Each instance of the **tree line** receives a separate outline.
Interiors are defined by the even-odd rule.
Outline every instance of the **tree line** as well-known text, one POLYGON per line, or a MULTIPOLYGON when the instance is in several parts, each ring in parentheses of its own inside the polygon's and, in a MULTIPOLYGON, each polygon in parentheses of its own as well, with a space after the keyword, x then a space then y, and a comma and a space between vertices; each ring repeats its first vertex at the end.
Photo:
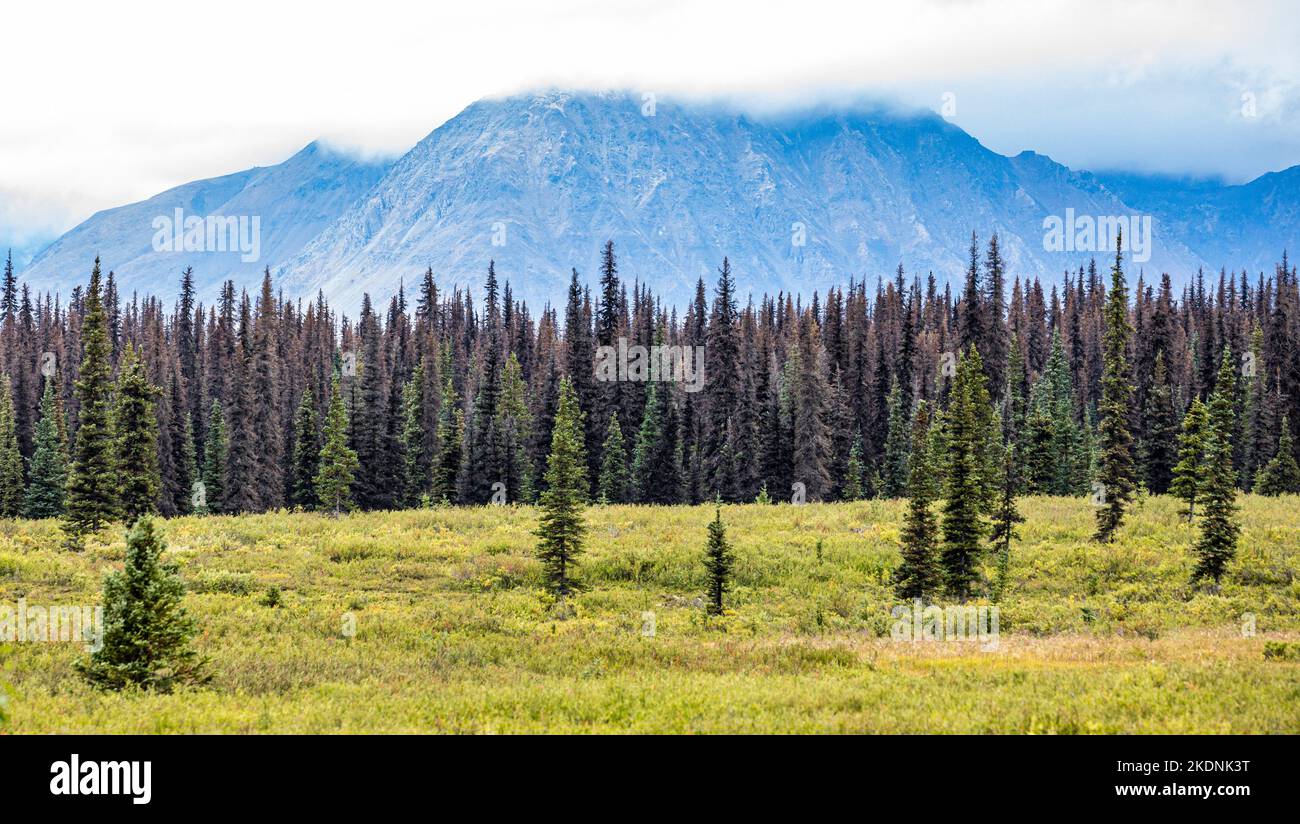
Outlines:
MULTIPOLYGON (((1298 491, 1295 408, 1300 391, 1300 304, 1296 272, 1285 257, 1272 274, 1197 274, 1176 295, 1167 273, 1151 284, 1140 273, 1130 299, 1125 274, 1108 284, 1093 263, 1052 283, 1008 277, 996 234, 982 247, 972 235, 968 269, 960 289, 904 273, 870 287, 860 280, 810 297, 784 293, 742 298, 726 258, 711 291, 701 278, 685 310, 664 305, 647 285, 621 280, 613 244, 607 243, 594 289, 574 270, 564 307, 518 303, 489 264, 481 303, 459 287, 444 293, 428 270, 409 301, 403 287, 381 312, 366 297, 354 322, 325 300, 291 301, 276 292, 269 271, 252 297, 228 281, 212 307, 196 301, 192 271, 181 273, 179 298, 169 309, 157 295, 123 295, 114 275, 94 266, 88 283, 68 296, 30 294, 6 266, 0 303, 0 516, 65 517, 74 535, 142 514, 243 513, 287 508, 377 510, 441 503, 536 502, 549 488, 545 470, 565 377, 582 415, 585 496, 590 500, 660 504, 781 500, 797 482, 812 501, 907 496, 914 463, 951 459, 952 444, 918 445, 918 416, 955 420, 954 401, 970 407, 975 429, 1002 433, 979 447, 985 467, 1013 457, 1007 494, 1095 495, 1101 482, 1111 533, 1134 489, 1177 493, 1178 467, 1205 462, 1213 427, 1195 425, 1221 392, 1220 413, 1233 487, 1272 494, 1298 491), (594 367, 598 349, 626 345, 704 347, 703 387, 696 393, 673 381, 599 380, 594 367)), ((983 514, 993 512, 987 475, 976 474, 983 514)))

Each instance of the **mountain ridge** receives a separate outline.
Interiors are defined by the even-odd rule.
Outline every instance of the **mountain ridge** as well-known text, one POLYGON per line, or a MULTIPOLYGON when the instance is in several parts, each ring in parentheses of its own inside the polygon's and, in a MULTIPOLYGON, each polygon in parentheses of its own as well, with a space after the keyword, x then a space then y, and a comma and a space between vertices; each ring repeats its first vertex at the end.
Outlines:
MULTIPOLYGON (((932 112, 905 112, 885 105, 754 114, 720 104, 647 103, 625 92, 588 93, 553 91, 473 102, 392 162, 337 169, 299 157, 316 143, 274 168, 287 179, 269 187, 277 202, 271 236, 279 239, 253 268, 268 266, 287 295, 310 298, 319 290, 344 307, 359 306, 363 292, 380 302, 431 267, 441 285, 479 286, 490 259, 520 297, 536 305, 561 300, 572 268, 592 282, 604 240, 616 242, 623 278, 648 283, 668 302, 684 306, 700 277, 710 280, 725 255, 746 291, 814 291, 846 280, 890 276, 900 263, 910 272, 933 271, 940 280, 958 278, 966 265, 970 234, 999 233, 1010 276, 1055 278, 1108 251, 1048 252, 1043 221, 1053 216, 1151 216, 1154 237, 1149 256, 1130 255, 1131 267, 1186 280, 1198 269, 1264 270, 1300 237, 1300 166, 1235 185, 1073 169, 1031 150, 1005 157, 932 112), (335 172, 345 175, 334 196, 318 196, 335 172), (306 183, 291 186, 296 158, 306 183)), ((113 227, 106 210, 54 242, 24 270, 41 278, 52 268, 51 260, 82 259, 76 275, 83 280, 91 247, 113 227)), ((247 267, 229 267, 203 252, 191 262, 206 294, 233 271, 249 286, 247 267)), ((121 262, 102 256, 125 283, 159 281, 157 253, 121 262)), ((206 184, 218 192, 225 181, 252 171, 186 185, 206 184)), ((181 261, 171 260, 166 285, 173 289, 181 261)))

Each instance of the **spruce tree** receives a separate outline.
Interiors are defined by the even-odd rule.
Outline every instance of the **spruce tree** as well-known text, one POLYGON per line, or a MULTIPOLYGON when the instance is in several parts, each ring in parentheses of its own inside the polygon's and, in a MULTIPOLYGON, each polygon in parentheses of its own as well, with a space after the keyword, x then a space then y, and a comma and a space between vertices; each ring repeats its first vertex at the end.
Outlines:
POLYGON ((15 410, 9 376, 3 374, 0 378, 0 517, 15 518, 22 514, 24 502, 24 481, 23 462, 17 435, 15 410))
POLYGON ((1217 582, 1221 577, 1228 562, 1235 556, 1240 532, 1240 524, 1237 518, 1236 495, 1232 435, 1235 424, 1235 403, 1236 377, 1230 350, 1225 346, 1214 392, 1211 399, 1202 496, 1204 503, 1199 537, 1194 547, 1197 562, 1193 575, 1194 579, 1210 578, 1217 582))
POLYGON ((820 342, 817 326, 808 314, 799 325, 797 338, 792 343, 785 369, 789 388, 789 415, 792 444, 791 481, 804 483, 808 501, 823 500, 831 489, 831 478, 828 467, 831 455, 830 431, 826 413, 828 387, 825 379, 826 353, 820 342))
POLYGON ((207 438, 205 444, 203 469, 201 473, 201 480, 203 484, 202 514, 215 514, 223 511, 222 504, 224 497, 227 456, 227 444, 226 427, 221 402, 215 399, 211 406, 207 430, 207 438))
POLYGON ((1018 537, 1016 525, 1026 520, 1016 507, 1016 490, 1020 487, 1019 472, 1014 445, 1008 441, 1003 448, 1004 458, 1000 473, 999 495, 993 513, 990 539, 997 558, 997 579, 995 585, 995 596, 999 599, 1005 590, 1009 571, 1011 542, 1018 537))
POLYGON ((79 547, 83 536, 98 530, 118 516, 117 491, 120 482, 116 475, 115 449, 111 424, 111 355, 106 316, 102 301, 99 261, 97 257, 85 299, 85 312, 81 333, 82 352, 78 378, 75 384, 78 418, 67 489, 64 525, 70 545, 79 547))
POLYGON ((340 391, 339 379, 336 375, 332 383, 330 402, 326 418, 324 433, 324 444, 320 453, 319 467, 315 480, 316 497, 320 508, 336 517, 342 513, 353 509, 352 488, 359 465, 356 453, 348 445, 348 419, 340 391))
MULTIPOLYGON (((703 422, 700 447, 701 481, 703 498, 711 499, 721 495, 726 500, 734 480, 732 455, 727 448, 728 421, 734 413, 740 390, 738 368, 740 347, 735 296, 735 284, 728 259, 724 257, 707 325, 705 357, 705 376, 703 422)), ((814 380, 821 385, 823 374, 815 373, 800 381, 800 421, 806 425, 800 427, 796 436, 796 463, 815 478, 805 478, 810 490, 821 490, 821 482, 828 481, 824 468, 819 462, 826 437, 819 407, 825 402, 824 385, 820 394, 811 384, 814 380)), ((809 368, 824 367, 823 362, 809 368)))
POLYGON ((668 389, 655 382, 649 382, 646 403, 634 450, 631 471, 632 494, 635 502, 651 504, 671 504, 680 502, 682 481, 677 434, 677 423, 668 389))
POLYGON ((892 498, 902 497, 907 491, 909 473, 908 469, 909 447, 908 425, 912 412, 904 407, 903 394, 896 379, 892 384, 887 400, 888 426, 882 475, 884 486, 881 497, 892 498))
POLYGON ((318 471, 321 447, 317 421, 315 396, 309 386, 302 394, 294 420, 292 463, 290 478, 290 505, 306 509, 314 509, 317 504, 315 480, 318 471))
POLYGON ((731 589, 731 578, 734 566, 734 555, 726 536, 725 526, 720 517, 720 507, 715 507, 715 520, 708 525, 708 540, 704 563, 707 575, 707 612, 711 615, 721 615, 724 610, 724 595, 731 589))
POLYGON ((1081 487, 1080 476, 1088 472, 1088 465, 1078 466, 1078 450, 1081 433, 1077 424, 1069 366, 1059 331, 1053 335, 1051 350, 1042 374, 1032 387, 1022 451, 1024 478, 1027 488, 1035 494, 1072 495, 1081 487))
POLYGON ((436 502, 457 503, 457 480, 462 460, 464 429, 464 415, 452 383, 452 376, 448 374, 444 383, 438 428, 438 452, 431 495, 436 502))
POLYGON ((130 525, 141 515, 156 513, 160 486, 158 455, 158 427, 155 403, 160 391, 149 382, 139 351, 134 345, 128 345, 125 351, 117 384, 114 422, 120 513, 130 525))
POLYGON ((193 425, 189 412, 185 410, 180 431, 180 460, 178 478, 181 484, 176 507, 179 514, 189 514, 194 512, 194 484, 200 480, 200 476, 195 446, 195 437, 193 425))
POLYGON ((532 415, 528 407, 527 391, 523 378, 522 367, 515 353, 510 353, 503 368, 501 395, 497 404, 495 426, 498 440, 496 461, 500 478, 506 487, 508 501, 531 502, 535 499, 535 487, 532 468, 527 449, 532 437, 532 415))
POLYGON ((1131 330, 1128 318, 1128 293, 1122 265, 1122 233, 1117 235, 1117 252, 1111 275, 1111 287, 1106 296, 1102 391, 1099 407, 1100 419, 1100 465, 1097 479, 1103 496, 1102 504, 1097 510, 1095 539, 1104 542, 1112 541, 1130 503, 1135 484, 1129 417, 1132 411, 1134 391, 1128 357, 1131 330))
POLYGON ((559 406, 552 435, 552 443, 545 476, 546 489, 540 496, 541 515, 536 535, 539 539, 537 553, 542 562, 547 585, 551 592, 562 598, 578 588, 571 577, 572 568, 582 551, 586 528, 582 518, 588 490, 584 441, 584 416, 579 407, 572 384, 566 375, 561 381, 559 406))
POLYGON ((407 508, 418 506, 422 497, 428 491, 430 479, 428 460, 424 453, 423 411, 424 399, 424 383, 423 364, 417 364, 402 390, 402 414, 399 449, 402 458, 401 487, 397 500, 399 506, 407 508))
POLYGON ((860 500, 866 497, 866 491, 864 487, 864 479, 865 467, 863 461, 863 449, 861 435, 856 435, 853 440, 846 463, 841 495, 842 499, 846 501, 853 501, 860 500))
POLYGON ((185 589, 177 565, 160 561, 165 544, 155 530, 152 519, 146 515, 135 522, 127 537, 126 562, 123 570, 109 574, 104 581, 104 617, 103 644, 89 659, 78 664, 78 669, 96 687, 117 690, 132 686, 168 693, 175 685, 201 683, 207 679, 204 670, 205 663, 189 645, 197 628, 182 606, 185 589))
POLYGON ((1194 399, 1182 423, 1182 429, 1179 439, 1178 462, 1174 468, 1169 492, 1184 501, 1183 513, 1189 522, 1194 519, 1201 486, 1209 425, 1207 409, 1199 399, 1194 399))
POLYGON ((628 497, 629 475, 625 444, 618 418, 617 412, 612 412, 606 429, 607 433, 602 449, 603 453, 601 469, 598 482, 598 494, 601 503, 614 504, 627 503, 628 497))
POLYGON ((893 574, 893 586, 898 597, 906 599, 934 599, 943 590, 943 573, 938 554, 939 526, 932 505, 938 494, 938 487, 933 469, 934 456, 931 450, 930 416, 927 402, 919 401, 912 428, 912 448, 907 488, 908 506, 901 535, 902 543, 902 562, 893 574))
POLYGON ((59 412, 54 393, 54 381, 47 379, 41 401, 41 417, 35 428, 34 451, 29 467, 29 481, 24 504, 24 515, 29 518, 49 518, 58 517, 63 513, 67 468, 66 448, 61 438, 57 419, 59 412))
POLYGON ((1285 494, 1300 494, 1300 469, 1294 456, 1293 443, 1288 416, 1282 418, 1281 432, 1275 456, 1257 473, 1255 481, 1255 493, 1266 496, 1277 496, 1285 494))
POLYGON ((981 439, 979 414, 974 402, 984 378, 980 358, 972 345, 960 360, 950 399, 950 406, 943 418, 944 440, 947 451, 942 528, 942 558, 948 594, 964 600, 971 595, 978 577, 977 566, 987 529, 983 517, 984 503, 991 493, 986 485, 987 453, 981 439))
POLYGON ((1159 352, 1156 356, 1151 385, 1147 393, 1145 412, 1146 435, 1142 443, 1143 473, 1149 491, 1154 494, 1168 493, 1177 459, 1177 440, 1178 430, 1163 352, 1159 352))
MULTIPOLYGON (((1244 491, 1251 492, 1257 475, 1268 461, 1273 445, 1270 429, 1272 410, 1268 402, 1267 381, 1262 369, 1256 369, 1245 376, 1243 391, 1243 408, 1241 419, 1243 423, 1242 456, 1240 471, 1241 478, 1240 485, 1244 491)), ((1249 354, 1255 363, 1263 363, 1263 334, 1261 326, 1256 322, 1251 335, 1249 354)))

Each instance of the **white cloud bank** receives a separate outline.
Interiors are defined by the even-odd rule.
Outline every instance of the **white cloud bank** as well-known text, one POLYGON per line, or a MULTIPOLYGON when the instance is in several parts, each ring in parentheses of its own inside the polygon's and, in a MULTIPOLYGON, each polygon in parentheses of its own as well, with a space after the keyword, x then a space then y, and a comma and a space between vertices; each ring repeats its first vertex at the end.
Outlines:
POLYGON ((937 109, 947 92, 955 96, 955 121, 997 152, 1035 149, 1071 166, 1219 175, 1238 181, 1300 162, 1300 17, 1288 2, 1195 3, 1106 0, 1073 3, 1036 0, 763 3, 756 0, 575 0, 467 2, 318 2, 308 5, 239 0, 193 3, 169 1, 119 5, 84 2, 16 3, 7 8, 0 59, 4 107, 0 120, 0 177, 9 206, 0 215, 10 234, 71 226, 98 209, 137 200, 188 180, 279 162, 317 136, 372 152, 398 153, 475 99, 546 86, 650 90, 662 96, 729 96, 761 106, 799 106, 844 96, 874 96, 937 109))

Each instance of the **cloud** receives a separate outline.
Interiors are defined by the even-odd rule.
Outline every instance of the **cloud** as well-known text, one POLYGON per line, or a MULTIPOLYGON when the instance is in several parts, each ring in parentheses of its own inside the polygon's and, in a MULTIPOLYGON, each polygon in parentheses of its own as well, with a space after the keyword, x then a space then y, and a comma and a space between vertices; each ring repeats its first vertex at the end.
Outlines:
POLYGON ((1300 23, 1287 2, 1243 2, 1232 5, 1097 0, 1077 3, 1019 0, 853 3, 818 0, 766 5, 748 0, 640 0, 618 3, 577 0, 445 4, 320 2, 308 8, 247 0, 198 4, 148 1, 124 10, 94 3, 21 4, 6 12, 9 36, 0 56, 8 114, 0 127, 0 180, 25 203, 19 214, 0 213, 0 220, 65 228, 99 209, 146 197, 188 180, 279 162, 316 137, 375 153, 400 152, 475 99, 544 86, 647 89, 664 96, 729 97, 755 108, 799 106, 866 95, 932 109, 951 92, 956 123, 999 152, 1033 149, 1075 167, 1218 175, 1237 181, 1300 162, 1296 84, 1300 76, 1300 23), (1243 115, 1243 95, 1254 95, 1253 115, 1243 115))

